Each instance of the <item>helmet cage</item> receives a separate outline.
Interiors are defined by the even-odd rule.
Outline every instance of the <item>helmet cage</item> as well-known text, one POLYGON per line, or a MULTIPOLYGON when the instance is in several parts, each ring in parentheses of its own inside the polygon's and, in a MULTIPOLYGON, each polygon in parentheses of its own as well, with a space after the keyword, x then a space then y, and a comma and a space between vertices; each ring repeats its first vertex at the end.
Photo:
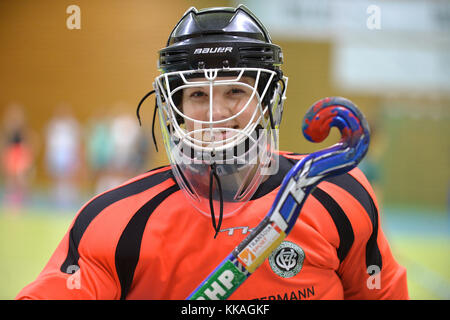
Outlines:
POLYGON ((265 175, 274 174, 278 169, 278 158, 274 150, 278 149, 278 128, 281 121, 287 81, 280 68, 283 62, 283 55, 280 47, 274 44, 263 24, 242 4, 235 8, 210 8, 199 10, 193 7, 186 12, 171 32, 165 48, 159 51, 158 68, 161 73, 153 83, 163 139, 175 178, 187 197, 199 211, 207 215, 215 216, 215 212, 220 212, 220 218, 238 210, 253 196, 265 175), (214 94, 229 85, 246 89, 245 95, 227 115, 214 118, 213 111, 220 106, 214 106, 214 94), (200 85, 210 100, 202 100, 199 106, 204 113, 184 112, 183 105, 187 108, 189 102, 183 101, 183 91, 200 85), (253 78, 250 84, 245 77, 253 78))
MULTIPOLYGON (((275 71, 258 68, 226 68, 220 69, 190 70, 166 73, 156 77, 154 84, 163 139, 175 178, 189 199, 198 210, 206 215, 210 214, 209 203, 209 175, 212 163, 216 165, 217 173, 221 179, 223 194, 219 195, 215 185, 212 197, 215 205, 219 206, 217 199, 223 197, 223 212, 224 216, 236 211, 246 203, 256 191, 264 176, 275 173, 279 165, 273 150, 278 149, 278 128, 281 118, 285 87, 275 81, 277 75, 275 71), (239 85, 251 90, 250 98, 238 112, 225 119, 215 120, 203 120, 190 117, 183 112, 179 99, 173 98, 187 88, 203 86, 213 92, 213 87, 239 85), (250 107, 250 102, 256 100, 256 105, 247 124, 238 129, 219 126, 239 116, 250 107), (204 134, 209 132, 209 137, 214 137, 216 132, 231 131, 232 133, 223 139, 203 141, 204 134), (242 82, 242 78, 249 74, 254 76, 254 86, 242 82), (188 131, 185 125, 187 121, 196 124, 193 131, 188 131), (273 129, 268 116, 270 108, 274 117, 275 126, 273 129), (263 101, 269 102, 266 106, 263 101)), ((210 116, 213 109, 213 100, 210 96, 209 104, 210 116)))

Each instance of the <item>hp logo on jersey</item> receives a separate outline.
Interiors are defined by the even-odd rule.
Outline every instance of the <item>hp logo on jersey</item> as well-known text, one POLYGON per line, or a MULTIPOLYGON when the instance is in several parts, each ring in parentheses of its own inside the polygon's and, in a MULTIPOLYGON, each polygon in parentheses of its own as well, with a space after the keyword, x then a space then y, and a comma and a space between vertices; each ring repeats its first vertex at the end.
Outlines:
POLYGON ((289 278, 294 276, 299 273, 302 268, 305 256, 303 249, 299 246, 289 241, 283 241, 277 249, 276 248, 269 257, 269 262, 270 266, 274 273, 284 278, 289 278))

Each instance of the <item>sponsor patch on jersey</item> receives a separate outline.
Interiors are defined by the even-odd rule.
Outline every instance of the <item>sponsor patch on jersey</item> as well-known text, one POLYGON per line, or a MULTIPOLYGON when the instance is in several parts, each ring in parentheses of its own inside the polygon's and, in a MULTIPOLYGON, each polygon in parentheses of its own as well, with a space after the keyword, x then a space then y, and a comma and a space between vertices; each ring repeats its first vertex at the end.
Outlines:
POLYGON ((269 262, 270 266, 274 273, 284 278, 289 278, 294 276, 298 274, 302 268, 305 256, 305 254, 302 248, 296 244, 289 241, 283 241, 272 253, 269 257, 269 262))
POLYGON ((285 238, 285 234, 276 223, 275 221, 272 221, 264 227, 261 231, 239 254, 237 258, 242 265, 252 274, 260 264, 265 260, 268 255, 274 248, 278 247, 279 243, 285 238))

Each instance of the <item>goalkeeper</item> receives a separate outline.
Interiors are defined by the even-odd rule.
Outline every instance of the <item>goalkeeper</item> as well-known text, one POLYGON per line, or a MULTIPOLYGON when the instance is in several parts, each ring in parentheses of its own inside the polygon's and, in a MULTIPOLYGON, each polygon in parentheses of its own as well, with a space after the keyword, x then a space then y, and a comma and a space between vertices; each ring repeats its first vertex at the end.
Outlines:
MULTIPOLYGON (((259 224, 271 207, 284 176, 303 155, 278 150, 278 130, 282 117, 287 81, 281 70, 283 59, 281 48, 274 44, 261 22, 244 6, 232 8, 189 9, 174 28, 165 47, 159 53, 159 75, 153 84, 155 96, 157 113, 170 165, 152 170, 95 197, 81 208, 53 255, 37 279, 21 290, 16 299, 185 299, 218 264, 259 224)), ((251 277, 231 295, 230 299, 408 299, 406 270, 395 261, 381 227, 378 207, 373 190, 360 170, 354 169, 348 173, 321 182, 306 200, 299 218, 289 235, 251 277)), ((212 295, 219 299, 227 283, 219 283, 212 295)))

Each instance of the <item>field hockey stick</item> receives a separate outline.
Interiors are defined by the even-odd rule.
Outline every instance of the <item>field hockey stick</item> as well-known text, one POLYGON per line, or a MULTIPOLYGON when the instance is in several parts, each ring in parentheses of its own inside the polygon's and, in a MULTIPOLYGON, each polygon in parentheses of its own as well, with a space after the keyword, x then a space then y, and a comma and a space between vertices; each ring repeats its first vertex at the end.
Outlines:
POLYGON ((368 124, 363 115, 351 101, 341 97, 329 97, 321 100, 312 105, 306 114, 303 123, 302 130, 305 137, 311 142, 321 142, 328 136, 331 127, 337 127, 342 135, 338 143, 328 148, 310 154, 296 163, 286 175, 281 185, 274 202, 267 215, 261 222, 188 297, 189 300, 225 300, 249 277, 280 244, 287 236, 294 226, 304 203, 307 197, 318 184, 326 178, 347 172, 356 167, 365 155, 368 149, 370 137, 368 124))

